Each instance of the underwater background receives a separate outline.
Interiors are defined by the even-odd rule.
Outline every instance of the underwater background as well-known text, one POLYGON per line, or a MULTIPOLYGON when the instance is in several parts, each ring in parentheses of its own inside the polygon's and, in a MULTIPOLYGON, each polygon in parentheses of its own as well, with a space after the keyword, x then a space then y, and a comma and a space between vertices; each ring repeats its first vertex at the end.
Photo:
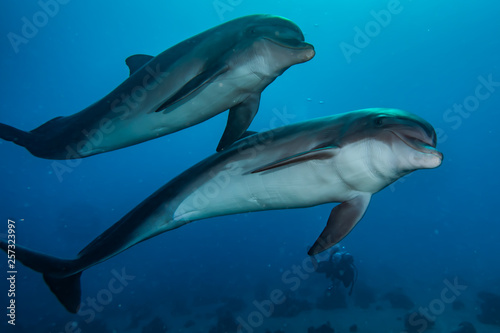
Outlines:
MULTIPOLYGON (((326 225, 332 204, 305 209, 253 213, 202 220, 156 237, 86 271, 82 280, 82 300, 98 295, 120 271, 132 277, 100 307, 87 306, 77 315, 67 313, 44 283, 41 275, 18 263, 16 283, 16 327, 7 324, 9 282, 3 277, 0 284, 1 332, 329 332, 326 323, 337 332, 404 332, 406 314, 427 309, 434 319, 428 332, 453 332, 464 320, 473 324, 479 332, 500 332, 500 276, 500 220, 498 216, 500 92, 500 2, 482 0, 471 2, 418 0, 310 1, 215 0, 177 1, 97 1, 59 0, 58 10, 23 43, 14 47, 8 37, 9 33, 21 34, 22 25, 43 9, 42 2, 4 0, 0 5, 0 122, 28 131, 55 117, 73 114, 101 98, 129 76, 124 59, 138 53, 155 55, 198 33, 232 19, 260 12, 288 17, 302 29, 306 41, 313 44, 317 54, 311 61, 291 67, 263 92, 260 109, 249 130, 257 131, 323 116, 372 107, 393 107, 413 112, 433 124, 439 136, 438 149, 444 153, 444 162, 438 169, 417 171, 375 194, 364 219, 340 244, 353 256, 360 274, 352 296, 342 294, 345 303, 322 304, 331 282, 321 274, 294 271, 308 261, 307 251, 326 225), (275 289, 283 291, 287 300, 273 311, 259 308, 275 289), (377 22, 378 12, 396 8, 384 25, 377 22), (458 285, 452 302, 442 296, 450 285, 458 285), (356 34, 368 28, 370 36, 362 44, 356 34), (399 304, 398 299, 412 300, 409 306, 399 304)), ((64 175, 54 173, 54 161, 37 158, 10 142, 0 141, 0 235, 6 239, 8 218, 16 221, 16 243, 60 257, 73 258, 79 250, 169 180, 213 153, 225 125, 227 112, 194 127, 138 145, 76 161, 64 175)), ((7 276, 7 256, 0 255, 1 277, 7 276)), ((421 332, 422 325, 405 328, 410 332, 421 332)))

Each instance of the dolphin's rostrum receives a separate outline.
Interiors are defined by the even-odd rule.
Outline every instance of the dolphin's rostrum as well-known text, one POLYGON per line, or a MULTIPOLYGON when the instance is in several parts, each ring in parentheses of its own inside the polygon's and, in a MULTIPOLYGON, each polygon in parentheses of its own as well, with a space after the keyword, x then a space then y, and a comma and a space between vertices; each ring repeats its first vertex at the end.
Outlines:
MULTIPOLYGON (((316 254, 334 245, 346 236, 364 215, 372 195, 402 177, 416 170, 437 167, 442 163, 442 154, 436 150, 436 135, 432 126, 424 120, 410 113, 394 109, 367 109, 338 115, 306 121, 247 136, 221 152, 209 157, 177 176, 145 200, 87 246, 72 260, 60 259, 16 246, 16 258, 27 266, 43 274, 45 281, 64 306, 71 312, 76 312, 80 304, 80 276, 85 269, 104 261, 140 242, 193 221, 225 215, 267 210, 309 207, 327 203, 340 202, 333 209, 324 230, 309 251, 310 256, 316 254)), ((0 248, 7 250, 7 243, 0 240, 0 248)))
POLYGON ((169 134, 197 124, 229 109, 228 123, 217 148, 218 152, 236 141, 247 129, 257 112, 262 91, 290 66, 310 60, 315 55, 313 46, 305 42, 303 34, 297 25, 282 17, 267 15, 252 15, 230 21, 203 32, 168 49, 157 56, 137 55, 129 57, 126 62, 130 70, 130 77, 103 98, 80 112, 66 117, 57 117, 28 133, 5 124, 0 124, 0 138, 23 146, 35 156, 50 159, 72 159, 86 157, 126 147, 169 134))

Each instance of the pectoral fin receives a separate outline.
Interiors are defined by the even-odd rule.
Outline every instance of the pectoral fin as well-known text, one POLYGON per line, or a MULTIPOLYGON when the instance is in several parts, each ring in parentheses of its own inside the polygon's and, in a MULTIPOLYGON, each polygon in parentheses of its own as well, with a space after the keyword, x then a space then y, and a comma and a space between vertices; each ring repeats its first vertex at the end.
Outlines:
POLYGON ((224 132, 216 150, 219 152, 239 139, 245 132, 254 118, 258 110, 260 101, 260 94, 255 94, 250 96, 243 102, 231 108, 229 112, 227 124, 224 132))
POLYGON ((341 241, 355 226, 361 219, 365 213, 371 198, 371 194, 362 194, 348 201, 343 202, 335 207, 333 209, 329 217, 327 224, 325 228, 317 240, 308 252, 309 255, 315 255, 327 249, 341 241))
POLYGON ((163 104, 159 106, 155 112, 160 112, 164 110, 173 104, 177 102, 195 92, 214 79, 228 70, 229 66, 225 65, 220 67, 216 66, 212 67, 203 71, 194 77, 190 80, 183 86, 172 96, 166 100, 163 104))
POLYGON ((137 54, 129 57, 125 60, 126 63, 129 68, 130 72, 130 76, 147 63, 152 59, 154 58, 153 56, 141 54, 137 54))
POLYGON ((327 147, 319 148, 300 153, 292 156, 281 159, 269 164, 263 166, 251 172, 252 173, 257 173, 269 170, 287 165, 314 160, 322 160, 333 157, 336 153, 337 154, 340 148, 333 146, 329 146, 327 147))

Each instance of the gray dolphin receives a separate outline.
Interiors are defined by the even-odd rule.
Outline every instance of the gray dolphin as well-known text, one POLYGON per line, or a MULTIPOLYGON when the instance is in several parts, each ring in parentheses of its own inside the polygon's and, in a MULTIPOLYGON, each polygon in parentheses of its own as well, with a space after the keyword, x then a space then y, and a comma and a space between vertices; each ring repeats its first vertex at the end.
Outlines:
POLYGON ((129 57, 126 62, 130 70, 130 77, 103 98, 85 109, 70 116, 55 118, 28 133, 4 124, 0 124, 0 138, 25 147, 35 156, 50 159, 70 159, 86 157, 126 147, 169 134, 197 124, 229 109, 228 123, 217 148, 218 152, 236 141, 247 129, 257 112, 262 91, 290 66, 310 60, 315 54, 313 46, 303 41, 304 37, 298 26, 285 18, 268 15, 251 15, 224 23, 186 40, 168 49, 157 56, 137 55, 129 57))
MULTIPOLYGON (((210 156, 173 179, 145 200, 88 245, 72 260, 57 259, 16 245, 16 258, 28 267, 42 273, 46 282, 64 306, 71 312, 76 312, 80 304, 80 278, 82 271, 108 259, 136 244, 162 233, 182 226, 193 221, 225 215, 268 210, 309 207, 327 203, 341 202, 332 211, 325 228, 308 253, 314 255, 336 244, 346 236, 363 216, 368 206, 371 196, 401 177, 419 169, 438 167, 442 161, 442 154, 436 150, 436 135, 432 126, 424 120, 410 113, 394 109, 367 109, 294 124, 245 137, 221 152, 210 156)), ((7 243, 1 241, 0 248, 7 250, 7 243)))

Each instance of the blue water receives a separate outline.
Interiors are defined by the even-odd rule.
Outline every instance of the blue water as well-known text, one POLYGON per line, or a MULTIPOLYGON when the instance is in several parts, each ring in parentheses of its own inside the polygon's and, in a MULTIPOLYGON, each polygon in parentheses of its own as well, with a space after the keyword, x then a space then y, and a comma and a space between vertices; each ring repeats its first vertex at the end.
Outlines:
MULTIPOLYGON (((456 327, 462 317, 475 319, 477 312, 476 293, 482 290, 500 293, 498 193, 500 100, 500 31, 498 25, 500 3, 484 0, 470 2, 417 0, 385 1, 226 1, 72 1, 59 5, 58 11, 20 44, 13 43, 8 33, 22 35, 23 17, 30 21, 43 9, 36 1, 20 4, 5 0, 0 6, 0 57, 1 89, 0 122, 28 131, 55 117, 73 114, 106 95, 129 75, 124 59, 135 53, 156 55, 174 44, 228 20, 255 13, 268 13, 287 17, 299 25, 317 53, 313 60, 290 68, 263 92, 260 110, 250 129, 264 131, 277 111, 290 114, 290 123, 369 107, 395 107, 413 112, 429 121, 439 132, 438 148, 445 156, 442 166, 432 170, 420 170, 374 195, 366 216, 342 244, 355 258, 360 282, 372 287, 378 295, 401 287, 419 306, 439 297, 445 279, 460 281, 469 288, 460 296, 467 308, 448 327, 456 327), (356 47, 356 31, 378 27, 352 54, 345 50, 346 44, 356 47), (389 7, 395 12, 385 26, 375 24, 374 14, 389 7), (453 112, 454 104, 465 104, 463 112, 453 112), (485 88, 485 79, 494 83, 485 88)), ((322 231, 333 205, 325 205, 308 209, 263 212, 216 218, 197 222, 151 239, 83 273, 82 298, 95 297, 113 277, 113 271, 125 271, 134 278, 90 320, 127 333, 122 324, 138 314, 142 327, 158 314, 172 331, 207 332, 215 325, 217 316, 199 304, 218 304, 227 297, 242 298, 248 306, 233 315, 245 318, 255 309, 252 303, 256 290, 291 289, 283 274, 307 259, 307 251, 322 231), (171 315, 183 303, 190 314, 171 315), (195 326, 185 329, 182 324, 193 319, 195 326)), ((37 158, 10 142, 0 141, 0 233, 6 234, 8 218, 16 221, 16 243, 60 257, 71 258, 84 246, 174 176, 213 153, 225 125, 226 112, 199 125, 171 135, 120 150, 83 159, 60 178, 54 172, 53 161, 37 158)), ((65 332, 75 320, 83 331, 92 331, 85 321, 90 315, 72 315, 66 312, 47 288, 39 274, 17 263, 16 296, 16 328, 6 323, 8 318, 1 312, 2 329, 23 332, 65 332)), ((314 272, 300 282, 295 298, 314 300, 330 282, 314 272)), ((265 319, 255 332, 281 327, 285 332, 306 332, 293 327, 293 318, 265 319)), ((319 326, 327 321, 312 310, 303 314, 311 326, 319 326)), ((2 277, 0 307, 5 310, 9 286, 2 277)), ((334 328, 353 324, 333 315, 328 318, 334 328)), ((7 272, 7 257, 0 255, 1 277, 7 272)), ((365 319, 359 316, 355 319, 360 326, 365 319)), ((445 313, 453 312, 447 303, 445 313)))

